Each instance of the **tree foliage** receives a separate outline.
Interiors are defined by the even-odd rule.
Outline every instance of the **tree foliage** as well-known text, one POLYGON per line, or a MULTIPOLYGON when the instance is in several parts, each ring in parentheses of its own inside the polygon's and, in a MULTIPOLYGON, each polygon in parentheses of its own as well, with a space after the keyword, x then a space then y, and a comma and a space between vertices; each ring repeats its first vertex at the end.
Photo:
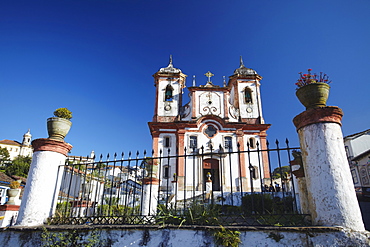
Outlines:
POLYGON ((31 157, 27 156, 18 156, 10 163, 6 165, 5 172, 8 176, 12 176, 14 175, 27 178, 30 167, 30 166, 32 159, 31 157))
POLYGON ((10 162, 10 156, 8 150, 5 148, 0 148, 0 165, 1 167, 4 166, 10 162))
POLYGON ((272 171, 272 175, 273 179, 277 179, 282 177, 282 179, 286 179, 288 174, 290 173, 290 166, 282 166, 280 170, 280 167, 275 168, 273 172, 272 171))

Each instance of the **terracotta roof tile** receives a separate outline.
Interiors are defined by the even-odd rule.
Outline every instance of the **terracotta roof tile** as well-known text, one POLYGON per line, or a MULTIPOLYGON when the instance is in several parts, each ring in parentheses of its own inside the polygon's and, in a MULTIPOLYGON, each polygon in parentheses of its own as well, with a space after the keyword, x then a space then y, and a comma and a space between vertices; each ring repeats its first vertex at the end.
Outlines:
POLYGON ((16 180, 21 180, 22 182, 22 183, 26 184, 27 178, 22 177, 15 175, 11 176, 11 177, 16 180))
POLYGON ((0 172, 0 181, 3 182, 10 182, 8 183, 15 181, 15 180, 5 174, 6 173, 0 172))
POLYGON ((13 145, 15 145, 18 146, 22 144, 16 141, 4 139, 5 140, 0 140, 0 144, 13 145))

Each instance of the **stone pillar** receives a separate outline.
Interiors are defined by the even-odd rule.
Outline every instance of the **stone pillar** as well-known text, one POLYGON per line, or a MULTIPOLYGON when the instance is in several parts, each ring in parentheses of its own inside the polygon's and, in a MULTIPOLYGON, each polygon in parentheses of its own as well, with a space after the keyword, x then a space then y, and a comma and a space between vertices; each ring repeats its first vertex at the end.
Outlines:
POLYGON ((143 181, 143 190, 142 215, 156 215, 157 211, 158 200, 159 180, 160 179, 148 177, 150 178, 144 178, 143 181))
POLYGON ((295 177, 295 179, 293 178, 294 187, 298 205, 299 212, 303 214, 311 214, 309 210, 309 205, 307 188, 305 175, 304 172, 302 161, 302 157, 299 157, 299 158, 292 161, 290 163, 292 170, 292 172, 295 177))
POLYGON ((42 225, 48 217, 49 217, 54 213, 58 196, 65 162, 68 152, 72 149, 72 145, 61 141, 43 138, 32 141, 32 146, 34 150, 32 161, 30 168, 24 193, 22 200, 16 225, 27 226, 33 226, 42 225))
POLYGON ((363 231, 364 227, 349 168, 346 156, 341 128, 341 119, 343 115, 341 108, 330 106, 329 107, 317 108, 307 110, 295 117, 293 121, 297 129, 299 137, 306 180, 308 197, 309 207, 314 225, 337 226, 347 227, 354 230, 363 231))

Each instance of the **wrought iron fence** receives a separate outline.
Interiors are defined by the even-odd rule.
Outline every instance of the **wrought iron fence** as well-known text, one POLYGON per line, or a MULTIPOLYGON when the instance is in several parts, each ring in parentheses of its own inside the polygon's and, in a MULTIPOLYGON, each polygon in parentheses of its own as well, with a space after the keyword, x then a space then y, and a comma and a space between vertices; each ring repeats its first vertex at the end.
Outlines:
POLYGON ((158 155, 143 153, 131 153, 111 156, 107 155, 104 160, 102 154, 99 159, 91 158, 68 160, 64 166, 60 166, 61 184, 54 216, 49 219, 50 224, 153 224, 232 225, 271 225, 298 226, 310 224, 308 220, 309 216, 300 213, 294 180, 291 171, 292 151, 300 148, 291 148, 287 139, 282 149, 277 140, 273 149, 268 142, 265 149, 260 149, 259 142, 253 147, 248 144, 247 151, 240 151, 240 147, 220 146, 216 149, 211 146, 198 149, 194 147, 184 150, 183 155, 170 155, 172 150, 160 151, 158 155))

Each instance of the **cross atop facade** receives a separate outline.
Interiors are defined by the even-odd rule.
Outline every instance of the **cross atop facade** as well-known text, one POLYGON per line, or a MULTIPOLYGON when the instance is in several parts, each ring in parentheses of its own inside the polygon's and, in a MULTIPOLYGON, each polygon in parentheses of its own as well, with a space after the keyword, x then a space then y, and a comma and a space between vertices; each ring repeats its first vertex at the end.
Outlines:
POLYGON ((213 74, 209 71, 205 74, 204 74, 207 78, 208 76, 208 81, 206 82, 211 82, 210 78, 215 75, 213 74))

